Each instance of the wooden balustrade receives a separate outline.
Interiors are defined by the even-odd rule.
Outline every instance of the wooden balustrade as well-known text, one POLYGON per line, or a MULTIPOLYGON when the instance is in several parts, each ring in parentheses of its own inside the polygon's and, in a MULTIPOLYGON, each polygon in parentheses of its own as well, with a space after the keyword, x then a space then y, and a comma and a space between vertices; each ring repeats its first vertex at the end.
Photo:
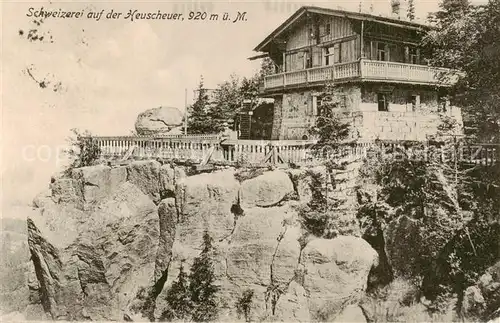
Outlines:
POLYGON ((233 164, 286 164, 290 163, 299 164, 318 164, 330 159, 358 159, 367 157, 370 150, 377 145, 383 152, 390 153, 398 152, 404 154, 408 158, 421 158, 421 156, 437 156, 443 162, 457 161, 461 163, 490 166, 499 161, 500 145, 488 144, 463 146, 458 146, 452 149, 438 148, 431 146, 418 146, 412 147, 398 141, 360 142, 353 144, 346 144, 334 149, 325 147, 319 150, 314 141, 289 140, 285 141, 228 140, 222 142, 193 137, 193 139, 132 137, 91 137, 100 146, 102 158, 122 158, 128 155, 132 159, 144 159, 189 160, 195 162, 199 162, 210 156, 210 161, 233 164))
POLYGON ((440 83, 444 85, 449 85, 456 81, 456 77, 443 77, 443 75, 449 75, 450 70, 442 68, 437 68, 420 65, 362 59, 358 61, 336 64, 332 66, 325 66, 271 75, 265 77, 264 86, 265 90, 281 88, 289 86, 305 85, 318 82, 323 82, 331 80, 341 81, 356 78, 363 80, 381 81, 385 80, 406 82, 413 83, 436 84, 440 83))

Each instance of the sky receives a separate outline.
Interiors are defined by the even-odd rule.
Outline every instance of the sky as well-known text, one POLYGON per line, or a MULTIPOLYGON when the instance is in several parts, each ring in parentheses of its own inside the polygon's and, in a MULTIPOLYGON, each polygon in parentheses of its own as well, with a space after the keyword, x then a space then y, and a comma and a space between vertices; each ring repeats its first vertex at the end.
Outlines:
MULTIPOLYGON (((76 2, 50 1, 1 1, 1 45, 2 77, 1 81, 2 127, 2 189, 3 205, 30 202, 36 193, 47 188, 51 175, 65 164, 60 150, 66 146, 66 138, 71 135, 70 128, 86 129, 97 135, 127 135, 133 130, 136 117, 142 111, 160 106, 172 106, 183 110, 185 105, 184 89, 188 89, 188 102, 192 101, 192 93, 203 76, 207 87, 212 88, 229 78, 231 74, 249 76, 258 71, 259 62, 246 59, 256 54, 252 49, 303 4, 357 11, 360 1, 292 1, 278 0, 256 1, 187 1, 183 2, 161 1, 116 1, 76 2), (130 9, 146 12, 183 13, 185 21, 156 21, 122 19, 130 9), (227 12, 234 19, 238 12, 245 12, 246 21, 196 21, 187 19, 190 11, 222 14, 227 12), (37 18, 27 16, 42 7, 47 10, 84 12, 81 18, 47 18, 39 25, 34 22, 37 18), (123 12, 121 19, 87 18, 89 12, 102 12, 123 12), (37 29, 36 34, 44 37, 42 41, 29 41, 27 37, 31 29, 37 29), (38 84, 43 81, 47 86, 43 88, 38 84)), ((420 19, 438 8, 437 1, 416 0, 416 14, 420 19)), ((364 0, 362 6, 366 9, 373 3, 374 13, 389 14, 391 0, 364 0)))

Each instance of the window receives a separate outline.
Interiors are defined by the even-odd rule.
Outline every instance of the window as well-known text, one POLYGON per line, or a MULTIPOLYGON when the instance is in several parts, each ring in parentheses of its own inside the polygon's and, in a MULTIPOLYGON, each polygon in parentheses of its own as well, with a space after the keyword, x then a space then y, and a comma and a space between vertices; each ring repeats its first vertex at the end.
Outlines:
POLYGON ((413 112, 417 110, 419 106, 420 100, 420 96, 418 95, 410 95, 408 99, 407 106, 409 109, 406 110, 413 111, 413 112))
POLYGON ((378 93, 377 97, 378 101, 378 111, 388 111, 389 104, 387 96, 387 94, 383 93, 378 93))
POLYGON ((341 45, 342 44, 338 43, 330 47, 326 48, 325 51, 325 64, 323 65, 332 65, 338 63, 340 63, 341 59, 341 45))
POLYGON ((412 64, 418 64, 418 50, 415 48, 410 48, 409 51, 409 63, 412 64))
POLYGON ((331 33, 331 24, 327 23, 325 26, 324 35, 327 36, 325 35, 330 35, 331 33))
POLYGON ((378 61, 388 61, 389 59, 389 48, 387 44, 382 42, 375 42, 376 56, 378 61))
POLYGON ((305 52, 305 68, 311 68, 312 66, 312 60, 311 53, 309 52, 305 52))

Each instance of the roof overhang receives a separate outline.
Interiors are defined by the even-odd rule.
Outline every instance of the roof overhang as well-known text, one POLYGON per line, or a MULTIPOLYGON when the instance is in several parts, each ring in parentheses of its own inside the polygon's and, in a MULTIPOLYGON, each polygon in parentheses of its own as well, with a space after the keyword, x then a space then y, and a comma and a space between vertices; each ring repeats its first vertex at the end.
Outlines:
POLYGON ((369 21, 392 26, 413 30, 424 31, 430 30, 433 27, 413 21, 407 21, 381 16, 377 16, 365 13, 359 13, 335 9, 331 9, 312 6, 304 6, 299 9, 283 23, 270 34, 259 44, 254 49, 254 51, 260 52, 264 51, 265 47, 274 39, 279 36, 299 20, 307 13, 313 13, 323 15, 342 17, 355 20, 364 21, 369 21))
POLYGON ((250 60, 255 60, 269 57, 269 54, 268 53, 265 53, 257 55, 247 58, 250 60))

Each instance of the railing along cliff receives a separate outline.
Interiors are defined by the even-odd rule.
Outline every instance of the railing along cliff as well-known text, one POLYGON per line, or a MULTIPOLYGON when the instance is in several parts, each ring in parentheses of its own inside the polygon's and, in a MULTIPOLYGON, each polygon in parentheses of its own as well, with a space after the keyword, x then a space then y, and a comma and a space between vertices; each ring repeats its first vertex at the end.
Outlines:
POLYGON ((428 66, 382 61, 378 61, 363 59, 358 60, 360 61, 336 64, 332 66, 325 66, 305 69, 266 76, 264 80, 264 90, 283 88, 290 86, 295 86, 313 84, 318 82, 333 81, 346 81, 352 79, 356 79, 370 81, 396 81, 423 84, 436 84, 449 85, 456 81, 456 77, 448 75, 451 70, 443 68, 437 68, 428 66))
POLYGON ((437 155, 441 161, 446 162, 457 160, 462 163, 491 166, 499 160, 500 145, 488 144, 455 147, 452 151, 442 148, 429 149, 432 147, 416 148, 406 146, 397 141, 384 141, 376 142, 372 141, 351 143, 344 144, 334 149, 329 147, 318 148, 315 141, 289 140, 280 141, 238 140, 224 139, 216 135, 192 136, 174 136, 138 137, 134 136, 122 137, 93 137, 101 150, 101 158, 115 160, 138 159, 156 159, 185 161, 204 164, 208 162, 233 165, 244 164, 260 165, 271 164, 318 164, 331 159, 354 160, 369 157, 371 149, 376 146, 388 152, 400 151, 408 158, 427 158, 437 155))

